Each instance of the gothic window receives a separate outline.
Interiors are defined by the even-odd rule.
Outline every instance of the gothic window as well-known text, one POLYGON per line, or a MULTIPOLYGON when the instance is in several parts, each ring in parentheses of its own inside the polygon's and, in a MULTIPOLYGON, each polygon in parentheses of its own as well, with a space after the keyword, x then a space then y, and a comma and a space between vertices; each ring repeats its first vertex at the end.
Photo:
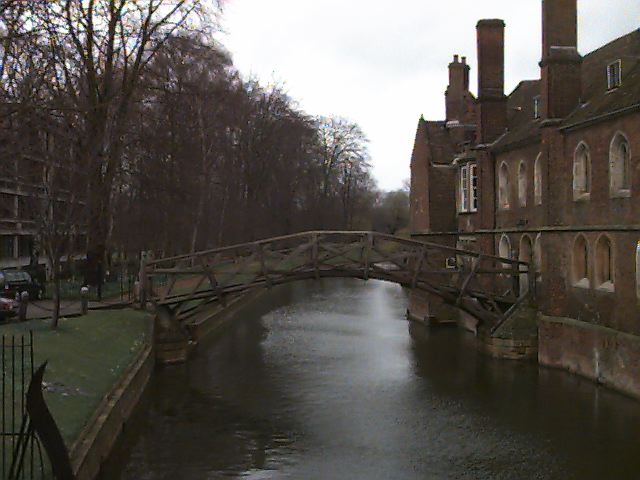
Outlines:
MULTIPOLYGON (((498 253, 499 257, 504 258, 511 258, 511 244, 508 236, 503 234, 500 240, 498 249, 498 253)), ((508 267, 508 264, 504 264, 503 267, 508 267)))
POLYGON ((610 193, 612 197, 629 196, 631 184, 630 165, 630 152, 629 143, 623 134, 617 133, 614 137, 610 145, 609 162, 609 175, 610 193))
POLYGON ((584 236, 579 235, 574 242, 573 251, 573 269, 572 267, 573 282, 575 286, 585 287, 589 287, 589 253, 588 244, 584 236))
POLYGON ((509 172, 507 164, 504 161, 500 166, 498 178, 498 183, 499 187, 498 192, 499 207, 502 209, 510 209, 509 188, 509 172))
POLYGON ((541 154, 539 154, 535 161, 534 166, 534 202, 537 206, 542 204, 542 175, 541 154))
POLYGON ((574 200, 585 199, 589 197, 591 182, 590 178, 591 174, 590 155, 589 150, 586 144, 582 141, 577 148, 574 154, 573 169, 573 186, 574 200))
POLYGON ((518 172, 518 199, 520 207, 526 207, 527 201, 527 172, 526 165, 523 160, 520 164, 518 172))
POLYGON ((542 252, 541 239, 541 235, 542 234, 538 233, 535 239, 533 253, 533 263, 536 274, 536 279, 539 283, 541 281, 542 267, 542 252))
MULTIPOLYGON (((519 253, 519 261, 525 262, 529 264, 529 268, 534 268, 532 260, 533 260, 533 249, 531 240, 529 236, 525 235, 521 238, 519 253)), ((529 287, 529 277, 528 273, 521 273, 519 281, 520 287, 520 295, 524 294, 528 291, 529 287)))
POLYGON ((614 275, 613 250, 611 241, 605 234, 597 240, 595 255, 595 276, 596 284, 599 288, 612 289, 614 284, 614 275))

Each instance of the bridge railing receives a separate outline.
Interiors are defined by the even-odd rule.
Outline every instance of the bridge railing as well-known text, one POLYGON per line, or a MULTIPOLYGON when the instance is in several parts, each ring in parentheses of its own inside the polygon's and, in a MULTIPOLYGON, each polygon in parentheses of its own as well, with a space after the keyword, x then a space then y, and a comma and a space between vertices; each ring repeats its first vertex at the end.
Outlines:
POLYGON ((436 295, 479 318, 496 322, 525 298, 528 293, 526 285, 533 285, 527 263, 459 249, 453 247, 372 232, 352 231, 311 231, 150 261, 146 264, 143 286, 156 304, 174 308, 179 318, 187 319, 216 302, 224 304, 228 297, 259 287, 267 287, 297 280, 327 277, 373 278, 390 281, 412 288, 420 289, 436 295), (161 286, 156 280, 160 278, 167 279, 161 286))

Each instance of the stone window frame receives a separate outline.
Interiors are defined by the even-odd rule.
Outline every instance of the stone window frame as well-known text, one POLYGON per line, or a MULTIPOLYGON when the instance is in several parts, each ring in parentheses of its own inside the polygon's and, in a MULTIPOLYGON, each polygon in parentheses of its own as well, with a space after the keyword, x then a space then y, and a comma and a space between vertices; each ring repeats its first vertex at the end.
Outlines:
POLYGON ((622 80, 622 65, 621 58, 612 62, 607 65, 607 87, 609 91, 613 90, 621 86, 622 80))
POLYGON ((573 164, 572 177, 573 197, 574 201, 585 201, 590 199, 592 170, 591 165, 591 156, 589 146, 585 141, 580 141, 574 151, 572 166, 573 164), (583 163, 582 169, 580 169, 580 164, 583 163), (585 178, 579 178, 583 176, 585 178))
POLYGON ((510 192, 509 171, 509 167, 506 161, 503 161, 500 165, 498 172, 498 206, 500 210, 509 210, 511 202, 510 201, 510 192))
MULTIPOLYGON (((512 259, 513 255, 511 241, 509 237, 506 233, 503 233, 498 243, 498 256, 502 258, 507 258, 512 259), (506 251, 503 250, 506 249, 506 251)), ((503 264, 503 268, 508 268, 511 264, 503 264)))
MULTIPOLYGON (((534 256, 534 245, 533 241, 529 235, 525 233, 520 237, 519 247, 518 260, 523 261, 529 263, 529 267, 531 268, 533 264, 534 256), (523 256, 524 251, 525 243, 528 244, 528 259, 523 256)), ((529 279, 528 273, 521 273, 519 278, 520 286, 520 295, 524 295, 523 285, 527 285, 529 287, 528 283, 529 279)))
POLYGON ((615 254, 614 243, 611 238, 607 234, 603 234, 598 237, 595 245, 594 264, 594 275, 595 285, 598 290, 607 291, 611 292, 615 291, 615 254))
POLYGON ((517 185, 518 191, 518 203, 519 207, 523 208, 527 206, 528 182, 528 172, 527 163, 525 160, 521 160, 518 167, 517 185))
POLYGON ((533 257, 534 267, 536 274, 536 281, 541 283, 542 279, 542 234, 538 233, 534 239, 533 248, 533 257))
POLYGON ((590 288, 591 284, 590 279, 590 275, 591 271, 590 266, 590 262, 591 254, 587 238, 582 234, 578 234, 574 239, 571 251, 572 253, 571 276, 571 280, 574 287, 586 288, 590 288), (581 246, 579 243, 583 243, 583 249, 581 246))
POLYGON ((609 179, 609 192, 611 198, 627 198, 631 196, 631 154, 630 143, 627 136, 623 132, 619 131, 613 135, 609 148, 609 165, 608 169, 609 179), (620 151, 624 145, 626 148, 626 157, 620 156, 620 151))
POLYGON ((542 153, 539 153, 534 162, 534 205, 542 205, 543 201, 542 200, 542 153))

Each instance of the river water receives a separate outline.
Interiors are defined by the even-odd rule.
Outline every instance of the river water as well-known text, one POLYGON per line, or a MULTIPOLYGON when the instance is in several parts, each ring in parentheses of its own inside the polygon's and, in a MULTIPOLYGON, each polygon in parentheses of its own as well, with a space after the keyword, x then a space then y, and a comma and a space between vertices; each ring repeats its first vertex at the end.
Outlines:
POLYGON ((220 478, 281 479, 640 479, 640 403, 567 373, 521 363, 492 360, 476 352, 472 335, 452 328, 431 330, 406 320, 407 295, 399 286, 375 281, 325 280, 278 287, 243 309, 221 338, 199 346, 196 356, 188 365, 158 370, 141 407, 101 476, 108 479, 215 479, 220 478))

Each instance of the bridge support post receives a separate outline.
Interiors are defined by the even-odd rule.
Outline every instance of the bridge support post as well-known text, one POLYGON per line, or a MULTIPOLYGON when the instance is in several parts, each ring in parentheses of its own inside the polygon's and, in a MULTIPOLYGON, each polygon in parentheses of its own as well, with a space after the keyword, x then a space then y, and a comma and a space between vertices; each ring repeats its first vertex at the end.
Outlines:
POLYGON ((188 333, 176 318, 174 311, 167 307, 159 306, 156 310, 154 336, 154 341, 157 363, 162 364, 172 364, 183 363, 187 360, 189 352, 192 346, 188 333))
POLYGON ((144 310, 146 307, 148 287, 148 278, 146 273, 147 263, 147 255, 145 251, 141 252, 141 256, 139 274, 139 292, 140 308, 144 310))

